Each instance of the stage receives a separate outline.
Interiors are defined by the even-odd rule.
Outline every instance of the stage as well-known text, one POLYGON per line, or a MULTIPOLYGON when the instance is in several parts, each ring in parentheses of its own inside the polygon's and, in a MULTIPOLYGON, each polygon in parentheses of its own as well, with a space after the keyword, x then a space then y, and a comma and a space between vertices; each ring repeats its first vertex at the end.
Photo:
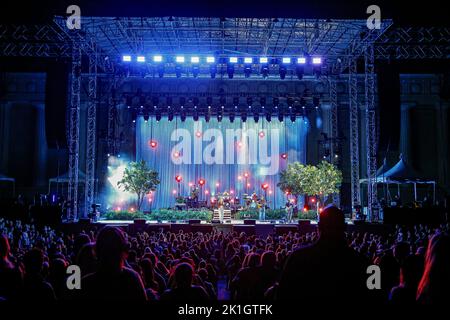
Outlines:
MULTIPOLYGON (((235 232, 239 233, 243 232, 249 235, 255 235, 261 237, 266 237, 270 235, 284 235, 290 232, 304 235, 308 233, 317 232, 317 221, 301 220, 296 223, 284 223, 280 221, 234 220, 227 223, 212 223, 204 221, 190 221, 183 221, 171 222, 167 221, 123 220, 102 220, 95 222, 81 220, 77 222, 62 223, 62 227, 66 232, 95 231, 105 226, 110 225, 119 227, 131 235, 135 235, 139 232, 145 232, 149 233, 154 232, 171 232, 175 233, 184 232, 200 232, 204 233, 221 232, 226 233, 235 232)), ((375 232, 383 234, 387 234, 393 230, 393 226, 380 224, 367 223, 359 224, 355 224, 350 220, 346 218, 347 232, 375 232)))

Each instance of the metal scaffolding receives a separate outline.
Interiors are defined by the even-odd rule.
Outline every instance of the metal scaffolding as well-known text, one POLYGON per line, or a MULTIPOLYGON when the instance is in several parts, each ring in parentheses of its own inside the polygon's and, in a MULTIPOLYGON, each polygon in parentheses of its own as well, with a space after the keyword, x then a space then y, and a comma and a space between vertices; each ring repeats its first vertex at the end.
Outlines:
POLYGON ((370 221, 377 222, 379 219, 378 213, 377 186, 376 178, 377 172, 377 145, 376 122, 375 86, 375 82, 374 57, 374 48, 373 44, 369 44, 366 49, 364 57, 365 67, 365 114, 366 144, 367 188, 367 199, 368 217, 370 221))
POLYGON ((349 105, 350 129, 350 155, 351 177, 351 196, 352 206, 353 210, 357 206, 361 205, 360 198, 360 186, 359 182, 360 174, 359 140, 359 113, 357 79, 357 59, 351 59, 350 58, 348 68, 349 105))
MULTIPOLYGON (((95 200, 95 190, 96 182, 95 176, 96 154, 96 129, 97 97, 97 54, 93 54, 89 56, 89 68, 88 91, 87 125, 86 155, 86 168, 85 191, 85 196, 84 217, 87 217, 91 206, 95 200)), ((94 48, 95 44, 93 44, 94 48)))
POLYGON ((78 216, 78 194, 79 162, 79 148, 80 138, 79 134, 80 128, 80 100, 81 78, 81 57, 82 59, 81 49, 79 43, 73 41, 72 49, 71 87, 69 113, 68 147, 69 151, 68 173, 69 177, 68 192, 68 198, 69 206, 67 220, 77 220, 78 216))
MULTIPOLYGON (((81 64, 82 54, 89 62, 86 159, 86 178, 84 204, 84 215, 88 212, 90 205, 94 202, 95 188, 97 77, 105 74, 112 79, 112 94, 108 108, 108 149, 111 154, 117 154, 119 147, 117 141, 117 98, 113 97, 118 81, 126 75, 121 68, 121 55, 126 54, 132 55, 158 53, 168 55, 183 53, 213 54, 218 57, 266 55, 278 59, 282 57, 295 57, 302 53, 324 57, 326 71, 321 76, 329 78, 331 110, 331 132, 333 140, 338 138, 338 131, 336 77, 348 70, 350 126, 351 194, 352 207, 361 205, 359 181, 360 172, 358 104, 357 59, 364 57, 365 67, 365 122, 367 153, 367 176, 369 180, 368 205, 370 220, 378 221, 376 193, 376 118, 374 59, 441 59, 450 57, 450 28, 440 27, 395 27, 391 20, 383 19, 381 31, 369 32, 365 20, 266 18, 150 17, 81 17, 82 30, 69 30, 66 26, 66 18, 57 16, 49 23, 37 25, 12 25, 0 24, 0 56, 63 58, 72 59, 70 103, 68 110, 69 181, 69 219, 78 219, 78 180, 79 152, 81 64)), ((277 76, 278 66, 274 64, 269 71, 277 76)), ((336 145, 331 143, 332 162, 336 145)), ((294 75, 295 63, 289 66, 294 75)), ((173 62, 166 63, 173 68, 173 62)))
MULTIPOLYGON (((331 163, 337 165, 339 153, 338 152, 339 148, 338 143, 339 143, 338 124, 338 101, 337 90, 336 77, 331 76, 328 78, 329 90, 329 96, 331 108, 330 110, 331 132, 331 137, 332 141, 330 145, 330 157, 331 163)), ((340 195, 337 193, 333 195, 333 202, 336 206, 340 207, 340 195)))

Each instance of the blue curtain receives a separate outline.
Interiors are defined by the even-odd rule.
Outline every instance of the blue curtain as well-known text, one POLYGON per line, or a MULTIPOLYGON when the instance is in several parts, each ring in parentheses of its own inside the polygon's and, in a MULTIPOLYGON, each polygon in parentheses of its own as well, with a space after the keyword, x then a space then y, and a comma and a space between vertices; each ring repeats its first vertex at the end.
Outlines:
POLYGON ((304 163, 306 158, 306 137, 309 124, 300 117, 294 123, 287 118, 282 122, 274 118, 270 123, 262 118, 256 123, 252 117, 243 122, 237 117, 233 123, 225 116, 221 122, 212 117, 208 123, 203 119, 195 121, 189 116, 183 123, 178 117, 169 122, 166 116, 157 122, 154 117, 145 122, 142 116, 136 121, 136 160, 145 160, 150 167, 158 172, 161 182, 156 192, 151 195, 152 202, 145 201, 144 210, 159 208, 173 207, 177 193, 187 197, 190 193, 189 184, 197 184, 201 177, 206 181, 200 192, 200 199, 209 201, 216 193, 226 191, 240 197, 246 192, 264 195, 261 184, 268 183, 266 194, 269 206, 277 209, 285 204, 286 196, 277 186, 280 171, 286 168, 287 163, 297 161, 304 163), (179 174, 183 180, 178 184, 175 178, 179 174), (244 176, 244 172, 249 174, 247 181, 244 176), (151 141, 157 144, 152 146, 151 141), (281 155, 286 153, 287 157, 281 155))

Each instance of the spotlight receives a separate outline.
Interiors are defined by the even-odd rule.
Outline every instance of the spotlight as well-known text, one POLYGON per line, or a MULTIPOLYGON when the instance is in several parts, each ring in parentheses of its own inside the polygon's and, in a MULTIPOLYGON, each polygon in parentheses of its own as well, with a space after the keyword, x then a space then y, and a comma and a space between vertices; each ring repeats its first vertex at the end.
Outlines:
POLYGON ((172 100, 173 102, 172 97, 167 97, 166 99, 166 103, 169 109, 172 105, 172 100))
POLYGON ((131 62, 131 56, 129 55, 123 55, 122 60, 124 62, 131 62))
POLYGON ((159 122, 160 121, 162 117, 160 112, 157 112, 155 117, 157 122, 159 122))
POLYGON ((182 181, 182 176, 180 175, 176 175, 175 178, 176 182, 179 183, 182 181))
POLYGON ((251 74, 251 65, 245 65, 244 68, 244 74, 245 78, 249 78, 251 74))
POLYGON ((297 64, 302 64, 302 65, 306 64, 306 58, 304 57, 301 57, 297 58, 297 64))
POLYGON ((278 107, 279 103, 279 98, 278 97, 274 97, 273 100, 273 105, 274 107, 278 107))
POLYGON ((149 118, 149 116, 148 112, 145 112, 143 116, 145 122, 148 122, 149 118))
POLYGON ((322 63, 322 59, 319 57, 313 57, 312 60, 312 64, 315 65, 320 65, 322 63))
POLYGON ((279 67, 279 71, 280 79, 285 79, 287 73, 287 69, 285 65, 280 65, 279 67))
POLYGON ((278 118, 279 122, 283 122, 284 120, 284 116, 282 112, 279 112, 278 114, 278 118))
POLYGON ((313 104, 316 109, 318 109, 320 104, 320 98, 318 97, 313 97, 313 104))
POLYGON ((283 153, 280 155, 282 159, 286 160, 288 156, 287 153, 283 153))
POLYGON ((145 56, 137 56, 137 62, 141 62, 142 63, 146 61, 146 60, 145 56))
POLYGON ((206 102, 207 100, 207 104, 209 108, 212 106, 212 101, 213 103, 212 97, 207 97, 206 102))
POLYGON ((160 64, 159 66, 158 64, 157 70, 159 78, 163 78, 164 74, 164 65, 160 64))
POLYGON ((250 109, 251 107, 253 102, 252 97, 247 97, 247 104, 250 109))
POLYGON ((268 58, 266 57, 260 57, 259 62, 262 64, 267 64, 268 62, 268 58))
POLYGON ((271 122, 271 113, 267 112, 269 113, 266 113, 265 118, 267 122, 271 122))
POLYGON ((229 63, 233 63, 233 64, 238 62, 238 58, 236 57, 230 57, 229 59, 229 63))
POLYGON ((182 69, 180 65, 177 65, 175 68, 176 77, 178 78, 182 77, 181 76, 182 69))
POLYGON ((241 118, 242 122, 246 122, 247 118, 247 114, 248 113, 244 112, 241 114, 241 118))
POLYGON ((261 73, 264 79, 266 79, 268 77, 269 71, 269 65, 267 64, 265 64, 261 66, 261 73))
POLYGON ((253 58, 249 57, 245 57, 244 59, 244 63, 247 64, 252 64, 253 62, 253 58))
POLYGON ((193 100, 194 107, 197 107, 199 103, 199 98, 198 97, 194 97, 193 100))
POLYGON ((233 123, 235 118, 235 116, 234 112, 231 112, 229 115, 230 124, 231 123, 233 123))
POLYGON ((185 61, 185 57, 183 56, 176 56, 176 59, 175 59, 177 63, 184 63, 185 61))
POLYGON ((211 64, 210 67, 210 75, 213 80, 216 76, 217 70, 217 65, 215 64, 211 64))
POLYGON ((291 58, 289 57, 283 57, 282 59, 282 63, 285 64, 290 64, 291 62, 291 58))
POLYGON ((296 116, 293 112, 292 114, 291 112, 290 117, 291 122, 293 122, 293 124, 296 120, 296 116))
POLYGON ((233 104, 236 108, 239 104, 239 97, 234 97, 233 100, 233 104))
POLYGON ((153 62, 162 62, 162 56, 160 55, 157 55, 153 56, 153 62))
POLYGON ((218 112, 217 117, 218 122, 221 122, 223 117, 221 112, 218 112))
POLYGON ((207 56, 209 57, 206 57, 206 62, 209 63, 215 63, 215 57, 211 56, 207 56))
POLYGON ((222 95, 219 99, 219 100, 221 107, 224 107, 226 103, 226 98, 223 96, 222 95))
POLYGON ((198 65, 194 65, 192 68, 193 77, 196 78, 198 77, 200 70, 199 66, 198 65))
POLYGON ((228 78, 231 79, 233 78, 234 74, 234 64, 230 63, 231 64, 227 64, 227 70, 228 78))
POLYGON ((264 131, 260 131, 259 133, 259 137, 262 138, 266 137, 265 136, 265 135, 264 131))
POLYGON ((260 100, 260 104, 262 108, 264 108, 266 104, 266 97, 261 97, 260 100))
POLYGON ((296 73, 299 80, 301 80, 303 77, 304 72, 304 68, 303 65, 297 65, 296 69, 296 73))
POLYGON ((169 112, 168 115, 168 120, 169 122, 173 121, 174 115, 172 112, 169 112))
POLYGON ((199 116, 198 112, 195 112, 193 116, 193 120, 196 122, 199 120, 199 116))
POLYGON ((200 60, 199 57, 195 56, 191 57, 191 63, 196 64, 198 64, 200 60))
POLYGON ((253 115, 254 121, 256 123, 258 123, 259 119, 259 114, 258 113, 254 113, 254 117, 253 115))
POLYGON ((205 115, 205 122, 207 122, 207 124, 210 120, 210 114, 208 113, 206 114, 205 115))

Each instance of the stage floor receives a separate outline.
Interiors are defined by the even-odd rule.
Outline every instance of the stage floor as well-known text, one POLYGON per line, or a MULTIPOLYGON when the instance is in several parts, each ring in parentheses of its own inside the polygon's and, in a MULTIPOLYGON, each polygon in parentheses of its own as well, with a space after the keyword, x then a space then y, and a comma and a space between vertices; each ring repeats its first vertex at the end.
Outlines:
MULTIPOLYGON (((115 224, 124 225, 132 224, 135 222, 132 220, 98 220, 97 223, 102 224, 111 224, 111 225, 115 224)), ((262 221, 256 220, 254 224, 261 225, 274 225, 272 224, 281 225, 295 225, 295 223, 289 223, 282 221, 278 220, 270 221, 262 221)), ((148 220, 145 224, 169 224, 173 223, 180 224, 189 224, 189 221, 178 221, 174 222, 168 221, 164 221, 148 220)), ((222 223, 222 225, 244 225, 244 220, 237 220, 231 219, 233 220, 222 223)), ((201 224, 205 224, 218 225, 216 223, 212 223, 205 221, 201 221, 200 225, 201 224)), ((352 220, 346 219, 347 225, 353 225, 352 220)), ((311 225, 316 225, 317 221, 312 219, 310 222, 311 225)))

